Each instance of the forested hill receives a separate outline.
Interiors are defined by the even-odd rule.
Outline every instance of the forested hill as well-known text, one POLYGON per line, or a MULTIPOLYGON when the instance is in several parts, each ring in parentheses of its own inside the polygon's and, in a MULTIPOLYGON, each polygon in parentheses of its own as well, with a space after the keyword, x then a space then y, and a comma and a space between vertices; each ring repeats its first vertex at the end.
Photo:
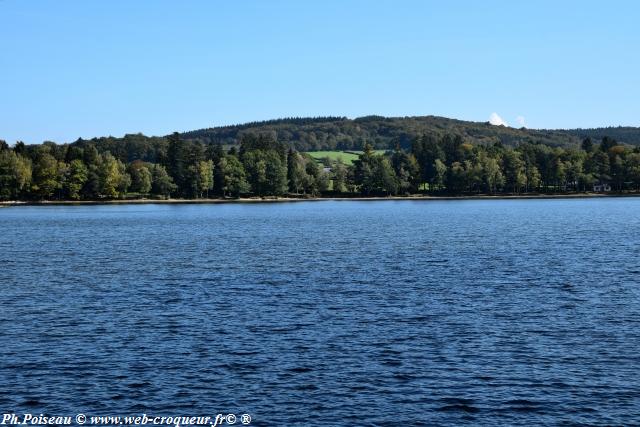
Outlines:
MULTIPOLYGON (((202 139, 197 132, 185 134, 174 133, 166 137, 147 137, 142 134, 79 140, 71 144, 44 143, 30 146, 18 141, 12 146, 0 140, 0 200, 100 200, 122 198, 170 197, 191 198, 257 196, 390 195, 423 193, 457 195, 467 194, 583 192, 594 191, 640 192, 640 145, 621 144, 611 137, 581 140, 579 131, 530 131, 438 118, 370 118, 351 120, 340 118, 288 119, 206 131, 221 139, 202 139), (320 149, 361 149, 352 162, 328 156, 318 158, 308 152, 320 149)), ((606 129, 613 136, 617 129, 606 129)))
POLYGON ((491 125, 487 122, 472 122, 433 116, 395 117, 368 116, 354 119, 340 117, 290 118, 203 129, 183 133, 183 138, 209 143, 232 144, 237 143, 244 133, 268 133, 300 151, 329 150, 337 149, 348 150, 360 150, 366 142, 378 149, 394 148, 397 144, 406 149, 417 136, 428 135, 439 137, 445 134, 460 135, 468 142, 476 144, 491 144, 498 142, 510 146, 516 146, 526 142, 565 147, 578 145, 586 136, 598 141, 607 136, 628 145, 640 145, 640 127, 612 127, 588 129, 554 130, 535 130, 491 125))
MULTIPOLYGON (((525 142, 540 143, 551 146, 576 146, 581 142, 580 131, 533 130, 492 125, 488 123, 465 121, 433 116, 396 117, 367 116, 350 120, 343 117, 294 118, 248 123, 240 125, 217 127, 186 132, 182 134, 183 138, 206 143, 233 144, 238 142, 245 133, 266 133, 300 151, 329 150, 339 149, 346 150, 360 150, 366 142, 378 149, 394 148, 397 144, 404 148, 408 148, 416 137, 426 135, 440 137, 445 134, 460 135, 468 142, 476 144, 492 144, 498 142, 512 147, 525 142)), ((640 129, 636 129, 636 139, 628 142, 640 144, 640 129)))
MULTIPOLYGON (((538 130, 491 125, 487 122, 472 122, 433 116, 397 117, 366 116, 354 119, 342 117, 287 118, 196 130, 182 133, 181 137, 187 141, 198 142, 208 145, 238 145, 245 135, 265 135, 299 151, 344 150, 360 150, 368 143, 375 149, 392 149, 399 145, 402 149, 410 149, 413 141, 420 137, 431 136, 439 139, 446 135, 462 137, 464 141, 472 144, 489 146, 498 143, 512 148, 526 143, 540 144, 552 147, 575 148, 588 136, 596 143, 606 136, 622 144, 640 147, 640 127, 612 127, 588 129, 538 130)), ((83 148, 88 144, 94 145, 100 153, 109 152, 123 161, 132 161, 138 159, 146 161, 157 161, 165 154, 168 144, 167 136, 146 136, 142 134, 128 134, 123 137, 100 137, 87 140, 79 139, 70 145, 83 148)))
POLYGON ((595 141, 598 141, 605 137, 608 137, 614 139, 619 143, 637 146, 640 146, 640 127, 627 127, 619 126, 617 127, 608 127, 584 129, 577 129, 563 130, 559 132, 577 136, 581 140, 588 137, 595 141))

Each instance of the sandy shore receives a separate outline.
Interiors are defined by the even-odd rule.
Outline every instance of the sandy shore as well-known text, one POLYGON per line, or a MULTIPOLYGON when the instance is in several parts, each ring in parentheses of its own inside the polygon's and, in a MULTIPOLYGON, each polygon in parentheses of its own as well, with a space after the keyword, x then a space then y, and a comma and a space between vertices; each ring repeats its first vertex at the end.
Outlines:
POLYGON ((421 201, 466 200, 494 200, 517 199, 564 199, 618 197, 640 197, 640 193, 618 194, 590 193, 577 193, 573 194, 538 194, 516 195, 496 195, 434 196, 422 195, 378 197, 327 197, 305 198, 277 197, 228 199, 197 199, 193 200, 185 199, 142 199, 120 200, 74 201, 0 201, 0 207, 32 205, 93 205, 116 204, 209 204, 232 203, 283 203, 317 201, 400 201, 404 200, 421 201))

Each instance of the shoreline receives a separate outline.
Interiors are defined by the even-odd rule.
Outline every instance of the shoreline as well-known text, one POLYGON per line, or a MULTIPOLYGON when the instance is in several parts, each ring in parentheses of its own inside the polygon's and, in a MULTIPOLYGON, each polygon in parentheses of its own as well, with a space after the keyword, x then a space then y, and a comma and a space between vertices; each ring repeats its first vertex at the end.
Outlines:
POLYGON ((23 206, 87 205, 152 204, 216 204, 239 203, 279 203, 302 202, 339 201, 442 201, 469 200, 509 200, 532 199, 574 199, 597 198, 640 197, 640 193, 620 194, 592 193, 578 193, 574 194, 539 194, 517 195, 476 195, 454 196, 430 196, 426 195, 358 197, 314 197, 306 198, 284 197, 248 198, 226 199, 160 199, 100 200, 85 200, 73 201, 69 200, 37 201, 0 201, 0 207, 23 206))

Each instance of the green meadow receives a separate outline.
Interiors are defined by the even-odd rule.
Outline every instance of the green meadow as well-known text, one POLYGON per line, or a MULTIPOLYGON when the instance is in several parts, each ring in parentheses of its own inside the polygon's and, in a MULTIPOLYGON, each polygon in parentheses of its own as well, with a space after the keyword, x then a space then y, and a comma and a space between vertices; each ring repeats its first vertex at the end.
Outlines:
MULTIPOLYGON (((320 162, 327 157, 332 160, 336 160, 340 157, 345 165, 351 165, 358 157, 363 151, 310 151, 305 153, 320 162)), ((376 154, 381 154, 385 153, 385 150, 375 150, 376 154)))

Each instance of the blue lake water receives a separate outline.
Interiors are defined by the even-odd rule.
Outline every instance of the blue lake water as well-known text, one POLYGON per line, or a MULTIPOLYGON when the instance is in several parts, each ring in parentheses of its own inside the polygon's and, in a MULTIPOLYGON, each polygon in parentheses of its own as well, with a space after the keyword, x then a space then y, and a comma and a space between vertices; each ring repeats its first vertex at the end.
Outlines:
POLYGON ((0 412, 64 415, 126 415, 147 414, 172 415, 251 414, 253 425, 449 425, 640 424, 640 198, 602 199, 548 200, 322 202, 204 205, 128 205, 21 207, 0 208, 0 340, 0 412))

